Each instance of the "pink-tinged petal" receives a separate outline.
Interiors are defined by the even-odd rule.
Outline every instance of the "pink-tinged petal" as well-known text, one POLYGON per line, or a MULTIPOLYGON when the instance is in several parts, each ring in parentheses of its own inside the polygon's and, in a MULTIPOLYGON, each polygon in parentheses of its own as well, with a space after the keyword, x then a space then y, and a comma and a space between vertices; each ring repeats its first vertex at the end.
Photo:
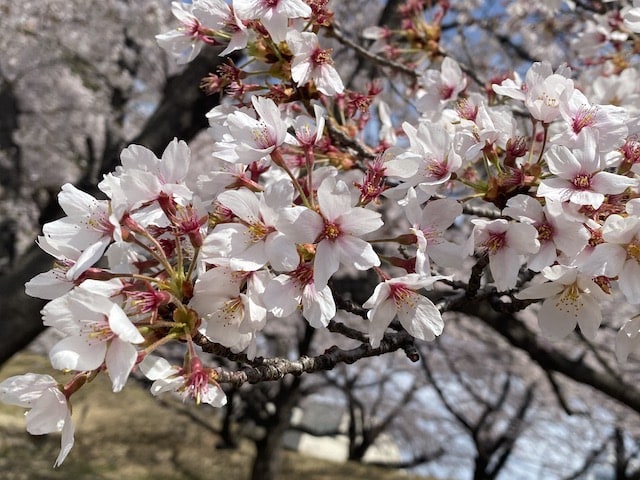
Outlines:
POLYGON ((533 285, 522 290, 514 295, 517 299, 523 300, 528 299, 540 299, 545 298, 545 299, 558 294, 564 290, 564 285, 556 282, 547 282, 537 285, 533 285))
POLYGON ((411 299, 400 303, 397 314, 400 322, 410 335, 417 339, 430 341, 442 333, 445 324, 439 311, 431 301, 425 297, 414 292, 411 299))
POLYGON ((163 152, 161 161, 158 162, 159 172, 161 176, 160 180, 165 183, 178 183, 184 181, 188 172, 190 163, 191 152, 186 142, 174 138, 167 146, 163 152))
POLYGON ((427 246, 427 241, 425 237, 423 232, 420 230, 411 229, 416 236, 417 244, 415 266, 416 273, 422 275, 426 276, 431 275, 430 261, 428 256, 426 252, 427 246))
POLYGON ((503 248, 490 257, 490 270, 494 279, 494 282, 498 291, 505 291, 514 288, 517 282, 517 278, 521 262, 521 257, 513 252, 513 250, 507 248, 503 248))
POLYGON ((64 338, 59 341, 50 351, 49 355, 52 366, 56 369, 61 370, 74 370, 78 371, 89 370, 94 370, 101 366, 105 358, 106 350, 107 346, 106 342, 100 342, 88 343, 91 341, 84 337, 75 336, 64 338))
POLYGON ((279 43, 286 40, 286 35, 288 28, 288 17, 278 14, 271 14, 271 12, 267 12, 265 16, 260 18, 265 28, 272 38, 275 43, 279 43))
POLYGON ((508 199, 507 206, 503 211, 503 215, 509 216, 518 220, 522 220, 522 218, 526 218, 534 222, 540 222, 544 221, 544 217, 543 208, 538 200, 527 195, 520 194, 508 199))
POLYGON ((321 184, 317 191, 318 197, 318 203, 323 216, 330 221, 334 221, 345 213, 352 209, 351 201, 351 194, 346 183, 342 181, 336 181, 335 177, 327 177, 321 184))
POLYGON ((465 255, 461 246, 447 241, 443 241, 439 243, 428 247, 428 254, 436 265, 443 267, 461 268, 465 255))
POLYGON ((113 392, 120 392, 123 388, 134 366, 137 359, 137 350, 132 344, 115 338, 110 343, 106 355, 106 365, 108 374, 112 382, 112 386, 113 392))
POLYGON ((406 203, 404 210, 407 219, 411 225, 415 226, 420 224, 422 220, 423 215, 421 207, 419 202, 417 199, 417 195, 414 188, 412 187, 407 190, 406 199, 405 197, 406 203))
POLYGON ((49 375, 30 373, 13 376, 0 382, 0 401, 7 404, 19 406, 25 408, 30 408, 42 395, 48 388, 55 387, 57 383, 55 379, 49 375))
POLYGON ((578 314, 578 324, 582 333, 587 340, 594 340, 602 321, 602 315, 600 305, 596 300, 588 295, 585 294, 581 296, 581 302, 578 314))
POLYGON ((194 287, 194 299, 199 296, 205 297, 209 302, 216 297, 230 297, 235 296, 239 293, 240 280, 231 270, 222 267, 219 267, 208 270, 200 275, 194 287))
POLYGON ((137 344, 144 342, 144 338, 119 305, 113 304, 110 309, 108 316, 109 320, 109 326, 113 333, 115 333, 122 341, 137 344))
POLYGON ((616 194, 624 192, 627 188, 636 186, 639 182, 635 179, 608 172, 598 172, 592 177, 591 182, 592 189, 598 192, 606 194, 616 194))
POLYGON ((596 172, 600 167, 600 158, 597 152, 597 135, 587 129, 583 134, 578 137, 578 141, 576 146, 573 150, 574 155, 581 166, 581 172, 596 172))
POLYGON ((88 216, 74 216, 72 217, 64 217, 52 222, 46 223, 43 227, 43 232, 49 243, 60 244, 66 245, 77 250, 82 250, 102 237, 103 233, 97 230, 83 229, 78 226, 86 223, 88 216))
POLYGON ((293 200, 294 188, 292 184, 289 180, 280 180, 268 186, 263 195, 263 201, 260 205, 260 212, 266 224, 273 226, 282 210, 282 209, 291 207, 293 200))
POLYGON ((574 191, 571 195, 570 201, 575 204, 580 205, 588 205, 593 207, 594 209, 598 209, 602 204, 605 198, 604 194, 599 193, 588 190, 580 190, 578 191, 574 191))
POLYGON ((202 250, 202 257, 205 262, 216 263, 222 259, 226 259, 232 257, 232 252, 245 251, 251 244, 251 235, 248 227, 244 225, 236 223, 218 224, 214 229, 204 240, 202 250))
POLYGON ((603 243, 596 246, 583 267, 583 270, 595 276, 603 275, 609 277, 615 277, 620 273, 624 265, 626 258, 626 251, 622 246, 615 244, 607 243, 603 243))
POLYGON ((334 242, 327 240, 323 240, 318 244, 314 261, 314 281, 316 288, 321 290, 326 287, 331 276, 338 270, 340 261, 340 252, 334 242))
POLYGON ((383 301, 390 296, 390 289, 389 282, 382 282, 377 285, 374 290, 371 296, 362 306, 366 309, 371 309, 377 304, 383 301))
POLYGON ((311 75, 312 67, 310 62, 299 59, 294 59, 291 68, 291 77, 298 86, 301 86, 307 83, 311 75))
POLYGON ((439 231, 443 231, 453 224, 456 218, 462 214, 462 207, 457 201, 450 199, 437 199, 431 201, 426 204, 422 212, 421 225, 424 226, 429 225, 433 228, 439 231))
POLYGON ((540 182, 537 192, 537 197, 543 197, 561 202, 569 201, 575 191, 575 187, 567 180, 560 178, 549 178, 540 182))
MULTIPOLYGON (((71 310, 71 306, 70 295, 73 295, 73 293, 55 299, 47 303, 41 312, 43 317, 43 325, 55 328, 68 336, 80 335, 81 329, 76 317, 71 310)), ((86 312, 89 316, 91 312, 86 312)))
POLYGON ((232 270, 241 271, 255 271, 261 268, 267 263, 268 259, 265 249, 265 243, 261 241, 248 246, 245 250, 238 249, 239 251, 231 251, 230 256, 229 266, 232 270))
POLYGON ((215 385, 210 385, 205 391, 201 392, 200 401, 204 403, 208 404, 214 407, 221 407, 227 404, 227 398, 225 393, 219 386, 215 385))
POLYGON ((315 81, 317 89, 322 93, 328 96, 333 96, 342 93, 344 90, 344 84, 338 72, 333 66, 325 64, 321 66, 320 73, 315 75, 315 81))
POLYGON ((275 145, 281 144, 284 140, 287 128, 286 124, 282 118, 282 115, 278 107, 273 100, 265 97, 253 96, 252 101, 254 108, 263 122, 274 136, 275 145))
POLYGON ((543 242, 538 252, 530 257, 527 262, 528 268, 535 272, 539 272, 545 267, 554 263, 557 257, 556 245, 552 241, 543 242))
POLYGON ((554 225, 553 241, 559 250, 570 257, 576 256, 588 243, 590 235, 586 228, 580 224, 576 223, 574 224, 554 225))
POLYGON ((28 432, 34 435, 38 435, 61 431, 68 413, 68 405, 66 399, 61 391, 55 387, 51 387, 43 392, 39 399, 34 403, 32 408, 26 415, 26 428, 28 432))
POLYGON ((302 294, 302 299, 303 315, 312 327, 317 328, 326 327, 330 321, 336 315, 336 307, 331 290, 328 286, 318 292, 312 282, 304 288, 302 294))
POLYGON ((150 171, 142 171, 137 169, 125 173, 120 177, 121 189, 126 192, 126 200, 128 204, 134 207, 139 207, 144 203, 157 198, 162 190, 162 185, 158 177, 150 171))
POLYGON ((173 366, 164 358, 152 355, 148 355, 139 363, 139 368, 148 379, 153 381, 175 375, 178 373, 179 369, 173 366))
POLYGON ((628 356, 637 349, 640 344, 640 318, 635 318, 625 323, 616 336, 616 342, 615 349, 617 360, 622 363, 627 361, 628 356))
POLYGON ((622 244, 627 244, 631 243, 635 236, 640 233, 640 219, 635 216, 623 217, 617 214, 613 214, 608 216, 602 228, 602 237, 606 242, 622 244))
POLYGON ((381 227, 383 224, 380 213, 363 208, 354 208, 347 211, 340 218, 340 227, 343 232, 356 236, 360 236, 374 231, 381 227))
POLYGON ((158 160, 154 153, 146 147, 136 144, 132 144, 123 150, 120 155, 121 165, 127 170, 131 169, 148 171, 153 170, 158 162, 158 160))
POLYGON ((410 152, 407 152, 389 160, 385 161, 385 174, 390 177, 405 178, 409 178, 416 175, 422 158, 410 152))
POLYGON ((217 200, 232 211, 239 218, 251 224, 256 223, 260 220, 260 203, 256 194, 245 188, 237 190, 230 190, 222 192, 218 197, 217 200))
POLYGON ((71 419, 71 412, 67 411, 67 415, 64 420, 64 427, 62 427, 62 434, 60 437, 60 452, 57 457, 55 463, 53 464, 54 468, 60 466, 69 453, 73 447, 74 441, 73 435, 74 435, 75 428, 71 419))
POLYGON ((618 284, 619 287, 628 302, 633 305, 640 304, 640 266, 635 259, 631 259, 626 261, 622 270, 619 275, 618 284))
POLYGON ((372 347, 375 348, 379 347, 381 341, 387 328, 397 313, 395 303, 390 299, 388 298, 366 314, 370 321, 369 330, 369 340, 372 347))
POLYGON ((68 216, 81 215, 88 215, 102 203, 105 201, 99 201, 92 196, 78 189, 70 183, 66 183, 61 187, 61 191, 58 195, 58 200, 60 205, 68 216))
POLYGON ((30 296, 41 299, 52 300, 60 297, 71 290, 75 286, 74 282, 67 279, 65 273, 55 268, 46 272, 37 275, 25 284, 25 293, 30 296))
POLYGON ((232 35, 227 46, 223 51, 218 54, 222 57, 226 56, 234 51, 245 48, 247 44, 249 37, 246 32, 239 31, 232 35))
POLYGON ((545 268, 542 273, 547 280, 554 282, 558 282, 564 285, 570 285, 574 283, 579 279, 578 275, 579 271, 577 267, 571 267, 563 265, 555 265, 550 267, 545 268))
POLYGON ((576 175, 582 172, 584 168, 568 148, 564 146, 554 146, 546 153, 546 158, 549 169, 552 173, 564 179, 571 179, 576 175))
POLYGON ((178 376, 171 378, 162 378, 155 381, 151 386, 150 391, 152 395, 156 396, 161 393, 168 392, 175 392, 184 386, 185 380, 184 376, 178 376))
POLYGON ((102 236, 97 242, 91 245, 83 251, 75 264, 68 270, 66 275, 68 280, 75 280, 84 272, 89 268, 94 265, 97 261, 101 259, 106 249, 112 241, 111 237, 106 236, 102 236))
POLYGON ((278 14, 291 18, 307 17, 311 16, 312 12, 310 6, 301 0, 282 0, 277 3, 275 10, 278 14))
POLYGON ((267 311, 271 312, 275 317, 281 318, 286 317, 294 313, 298 308, 300 303, 301 293, 300 289, 297 285, 297 283, 293 278, 283 274, 276 277, 267 284, 263 297, 263 301, 267 311))
POLYGON ((277 229, 286 235, 289 239, 295 243, 314 243, 323 230, 324 226, 324 222, 321 216, 314 211, 306 207, 300 206, 284 209, 281 213, 276 224, 277 229))
POLYGON ((350 236, 344 236, 338 238, 335 242, 335 251, 340 260, 343 264, 352 266, 359 270, 366 270, 372 267, 380 265, 380 260, 373 248, 369 243, 359 238, 350 236))
POLYGON ((63 462, 71 450, 74 444, 74 425, 72 421, 70 412, 68 411, 64 421, 64 425, 62 429, 61 436, 61 448, 59 453, 54 464, 54 468, 60 466, 63 462))
POLYGON ((266 255, 269 260, 271 267, 277 271, 290 271, 296 268, 299 263, 299 256, 295 245, 290 239, 280 232, 272 232, 267 238, 265 242, 265 247, 266 255))
POLYGON ((577 323, 577 314, 580 309, 573 308, 571 304, 565 304, 565 309, 558 309, 557 305, 560 300, 560 296, 557 296, 546 299, 538 313, 538 324, 543 334, 548 337, 555 340, 564 338, 573 331, 577 323))
POLYGON ((540 244, 537 239, 538 233, 536 229, 532 225, 524 223, 513 223, 506 232, 506 241, 508 246, 518 253, 527 254, 535 253, 539 250, 540 244))

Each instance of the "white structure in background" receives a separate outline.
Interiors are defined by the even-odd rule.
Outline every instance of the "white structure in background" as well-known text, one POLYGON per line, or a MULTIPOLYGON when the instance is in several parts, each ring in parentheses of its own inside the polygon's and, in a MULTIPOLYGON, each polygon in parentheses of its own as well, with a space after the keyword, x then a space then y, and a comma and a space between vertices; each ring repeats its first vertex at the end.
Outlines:
MULTIPOLYGON (((291 427, 285 434, 284 443, 285 447, 307 455, 332 461, 346 461, 348 457, 349 440, 348 435, 349 418, 343 406, 339 405, 312 401, 305 404, 304 408, 298 407, 294 410, 291 420, 291 427)), ((400 449, 390 436, 386 434, 382 434, 364 456, 364 461, 368 463, 395 463, 401 461, 400 449)))

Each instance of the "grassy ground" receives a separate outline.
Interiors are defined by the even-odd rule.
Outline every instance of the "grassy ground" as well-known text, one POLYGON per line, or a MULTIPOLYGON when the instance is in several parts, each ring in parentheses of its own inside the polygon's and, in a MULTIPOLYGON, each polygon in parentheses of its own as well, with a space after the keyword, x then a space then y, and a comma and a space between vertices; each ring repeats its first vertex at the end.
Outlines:
MULTIPOLYGON (((112 394, 107 378, 99 378, 73 396, 73 416, 76 427, 76 444, 60 469, 53 470, 52 466, 59 451, 60 440, 58 435, 32 436, 26 433, 23 415, 24 409, 0 404, 0 477, 4 480, 52 480, 57 479, 102 480, 202 480, 206 479, 243 480, 248 478, 251 462, 252 451, 249 443, 242 445, 239 450, 216 450, 217 436, 213 430, 213 415, 207 415, 211 407, 203 406, 195 410, 201 422, 196 422, 186 414, 181 404, 160 403, 138 384, 131 380, 122 393, 112 394)), ((410 480, 414 477, 362 465, 332 463, 307 457, 291 452, 286 452, 281 475, 281 480, 331 480, 335 479, 364 480, 410 480)), ((0 368, 0 380, 29 371, 40 373, 51 373, 60 380, 60 374, 51 372, 46 358, 30 353, 22 353, 0 368)))

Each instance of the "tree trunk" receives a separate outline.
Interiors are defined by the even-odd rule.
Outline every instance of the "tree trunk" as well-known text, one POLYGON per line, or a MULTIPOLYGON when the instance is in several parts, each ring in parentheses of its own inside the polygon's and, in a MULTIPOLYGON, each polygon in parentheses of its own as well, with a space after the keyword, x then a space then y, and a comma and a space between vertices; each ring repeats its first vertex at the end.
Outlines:
POLYGON ((490 459, 484 456, 478 455, 475 458, 474 467, 473 480, 492 480, 495 476, 488 473, 488 468, 490 459))
POLYGON ((290 420, 293 409, 298 401, 298 390, 299 382, 295 382, 293 388, 283 388, 280 393, 287 392, 283 395, 278 395, 285 400, 276 406, 276 411, 267 426, 264 437, 256 442, 256 456, 254 460, 251 477, 251 480, 276 480, 280 470, 284 435, 290 424, 290 420))

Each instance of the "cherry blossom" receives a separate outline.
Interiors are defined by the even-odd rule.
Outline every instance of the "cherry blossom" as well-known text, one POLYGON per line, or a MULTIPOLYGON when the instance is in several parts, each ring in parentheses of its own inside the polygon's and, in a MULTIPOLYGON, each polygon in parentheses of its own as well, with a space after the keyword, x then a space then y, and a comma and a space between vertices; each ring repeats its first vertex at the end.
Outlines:
POLYGON ((439 310, 427 297, 416 292, 422 288, 429 288, 437 281, 447 277, 437 276, 425 277, 418 274, 408 274, 403 276, 389 279, 379 284, 375 289, 371 297, 362 306, 369 310, 366 315, 370 322, 369 331, 369 340, 372 347, 377 348, 384 335, 385 330, 396 316, 407 332, 417 339, 430 341, 441 334, 445 325, 439 310))
POLYGON ((66 336, 50 349, 50 360, 55 369, 81 371, 98 369, 104 362, 111 380, 114 392, 121 391, 137 359, 137 351, 133 344, 144 343, 144 339, 120 306, 94 289, 89 290, 89 285, 86 281, 83 287, 77 288, 65 295, 49 302, 43 309, 43 324, 55 328, 66 336))
POLYGON ((291 67, 291 75, 293 80, 300 86, 304 85, 310 81, 313 81, 317 89, 322 93, 328 96, 333 96, 343 92, 344 86, 339 74, 333 66, 330 49, 321 50, 316 33, 309 32, 299 32, 295 30, 291 30, 287 34, 286 38, 289 48, 294 56, 291 67))
POLYGON ((623 15, 624 25, 632 32, 636 33, 640 33, 640 2, 637 0, 633 0, 633 8, 628 9, 623 15))
POLYGON ((234 0, 234 8, 240 18, 244 20, 260 20, 275 43, 281 42, 285 40, 288 28, 288 21, 292 18, 300 18, 309 17, 312 12, 311 8, 302 0, 234 0))
POLYGON ((228 4, 222 0, 195 0, 190 4, 172 1, 172 13, 181 22, 181 26, 169 32, 157 35, 156 38, 160 46, 176 58, 177 63, 182 64, 192 61, 200 52, 204 45, 218 45, 223 43, 224 39, 230 37, 227 46, 219 55, 226 55, 234 51, 246 47, 248 35, 242 22, 237 18, 228 4))
POLYGON ((263 300, 268 311, 278 318, 286 317, 293 314, 301 307, 303 316, 313 328, 325 327, 336 314, 336 307, 331 290, 328 286, 318 291, 313 280, 313 265, 309 262, 300 264, 294 271, 287 274, 278 275, 266 285, 263 300))
POLYGON ((584 94, 578 90, 564 91, 560 104, 560 112, 568 127, 563 132, 552 138, 552 142, 569 147, 580 147, 577 137, 588 133, 597 139, 597 148, 599 152, 607 152, 615 149, 623 144, 628 131, 626 124, 628 117, 627 111, 623 108, 610 105, 592 105, 584 94))
POLYGON ((442 62, 440 71, 432 69, 427 70, 421 77, 420 82, 424 90, 423 95, 418 98, 416 106, 420 112, 433 115, 433 112, 439 112, 442 107, 449 102, 457 100, 459 94, 467 87, 467 79, 459 65, 455 60, 447 56, 442 62))
POLYGON ((548 124, 555 120, 560 114, 560 106, 561 100, 571 94, 574 88, 573 82, 569 77, 569 70, 563 66, 557 69, 554 73, 549 62, 536 62, 531 66, 526 75, 524 84, 515 76, 515 80, 509 79, 504 80, 500 85, 493 85, 493 90, 500 95, 508 96, 517 100, 524 101, 525 105, 533 118, 548 124))
POLYGON ((53 467, 61 466, 74 444, 74 426, 71 419, 71 410, 66 397, 53 377, 41 374, 27 373, 27 374, 9 377, 0 383, 0 401, 5 403, 31 409, 26 414, 26 429, 30 434, 39 435, 55 432, 62 432, 61 441, 61 449, 53 467))
POLYGON ((541 271, 544 267, 552 265, 558 259, 557 250, 565 254, 568 258, 572 258, 576 255, 587 245, 589 238, 589 233, 582 223, 568 217, 561 203, 548 198, 543 207, 538 200, 526 195, 518 195, 508 200, 507 206, 502 213, 522 222, 530 223, 537 229, 540 246, 539 251, 531 255, 526 266, 535 271, 541 271))
POLYGON ((239 162, 248 163, 258 160, 271 153, 279 146, 286 142, 293 144, 297 143, 294 137, 287 132, 287 126, 277 105, 270 99, 263 97, 253 96, 252 103, 260 119, 258 120, 241 111, 237 111, 229 115, 227 120, 230 132, 234 139, 238 141, 240 145, 236 150, 239 162))
POLYGON ((636 316, 624 324, 620 329, 616 337, 615 350, 617 360, 622 363, 628 361, 628 356, 637 350, 640 345, 640 316, 636 316))
POLYGON ((407 197, 406 214, 409 221, 412 225, 410 231, 416 235, 417 241, 415 272, 422 275, 431 275, 430 258, 440 267, 460 267, 464 256, 461 251, 461 247, 445 239, 445 232, 454 222, 458 216, 462 214, 462 206, 454 200, 445 198, 429 201, 422 209, 419 204, 415 192, 412 188, 408 193, 407 197))
POLYGON ((474 228, 472 234, 467 243, 466 250, 467 254, 473 254, 476 248, 489 256, 489 267, 498 291, 508 290, 516 286, 519 269, 524 260, 524 255, 536 253, 540 246, 537 236, 537 231, 532 225, 523 223, 511 223, 502 219, 495 220, 473 219, 474 228))
POLYGON ((319 213, 305 207, 294 207, 284 210, 277 224, 280 231, 297 243, 317 243, 314 265, 314 280, 316 290, 323 290, 330 278, 338 269, 341 263, 353 266, 359 270, 365 270, 380 264, 380 260, 370 244, 358 237, 376 230, 383 224, 379 213, 360 207, 352 207, 352 195, 344 181, 338 181, 333 177, 328 177, 321 182, 317 192, 319 213))
POLYGON ((397 156, 396 162, 404 166, 406 170, 413 171, 415 163, 417 169, 415 175, 409 178, 402 184, 404 189, 408 186, 415 186, 427 190, 431 187, 445 183, 450 179, 452 174, 462 166, 462 159, 454 150, 451 135, 440 125, 430 122, 421 122, 417 129, 406 122, 402 126, 411 144, 407 151, 397 156))
POLYGON ((59 203, 68 216, 43 225, 43 231, 48 243, 53 245, 60 244, 76 249, 82 252, 73 265, 69 269, 66 274, 68 279, 75 280, 86 270, 101 258, 108 245, 114 240, 121 240, 121 233, 119 221, 110 210, 108 201, 99 200, 69 184, 64 184, 58 197, 59 203))
POLYGON ((595 209, 599 208, 604 200, 606 194, 614 194, 621 193, 629 187, 637 185, 637 180, 608 172, 602 170, 601 160, 596 148, 596 139, 593 135, 585 134, 580 137, 578 147, 573 149, 560 145, 554 145, 548 152, 546 157, 549 169, 555 176, 544 180, 539 185, 537 195, 563 202, 567 201, 580 205, 589 205, 595 209))
POLYGON ((201 360, 196 357, 192 359, 188 369, 172 366, 166 359, 152 355, 147 355, 139 365, 140 369, 148 379, 153 381, 150 391, 155 396, 165 392, 176 392, 182 395, 183 401, 191 397, 198 403, 205 403, 215 407, 223 407, 227 402, 226 396, 220 387, 212 380, 213 370, 203 367, 201 360))
POLYGON ((618 277, 618 285, 629 303, 634 304, 640 303, 640 283, 637 279, 640 274, 640 217, 634 215, 622 216, 614 213, 606 219, 602 229, 602 238, 603 242, 596 246, 593 252, 583 269, 597 275, 604 275, 608 277, 618 277))
POLYGON ((275 228, 279 210, 291 206, 293 195, 293 187, 289 181, 285 180, 270 185, 263 194, 258 195, 246 189, 231 190, 221 193, 218 197, 218 201, 236 215, 240 222, 218 224, 206 238, 203 245, 202 254, 205 261, 219 265, 225 264, 234 270, 254 271, 269 263, 276 271, 290 271, 298 265, 298 255, 295 244, 275 228))
POLYGON ((577 267, 570 267, 562 265, 555 265, 551 267, 545 267, 542 272, 548 282, 531 286, 519 292, 515 296, 520 299, 545 299, 538 313, 538 323, 543 334, 553 339, 561 339, 574 330, 577 323, 586 339, 594 340, 602 319, 600 303, 607 300, 608 296, 588 275, 580 273, 577 267))
POLYGON ((264 290, 264 283, 259 275, 251 275, 241 272, 234 272, 224 267, 215 267, 200 275, 194 287, 193 297, 189 303, 189 307, 195 310, 204 321, 202 328, 203 333, 212 340, 239 352, 250 347, 248 355, 252 355, 255 351, 255 333, 264 327, 266 319, 266 310, 262 303, 261 296, 264 290))

